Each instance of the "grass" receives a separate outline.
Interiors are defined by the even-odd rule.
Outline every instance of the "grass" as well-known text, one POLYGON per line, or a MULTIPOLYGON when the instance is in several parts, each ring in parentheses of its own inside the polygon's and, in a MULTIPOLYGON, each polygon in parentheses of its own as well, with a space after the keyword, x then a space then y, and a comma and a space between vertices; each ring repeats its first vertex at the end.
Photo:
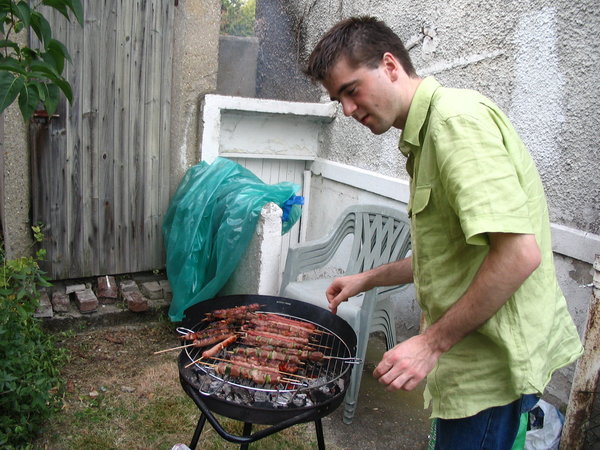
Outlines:
MULTIPOLYGON (((61 342, 70 352, 70 362, 61 370, 66 383, 62 410, 51 419, 40 432, 39 437, 32 442, 32 447, 38 449, 81 449, 92 450, 121 449, 171 449, 176 442, 189 445, 199 416, 199 409, 184 392, 179 382, 177 364, 178 351, 154 355, 154 351, 177 346, 179 342, 171 324, 163 323, 82 330, 61 342)), ((249 445, 251 449, 310 449, 317 448, 313 424, 300 424, 249 445)), ((224 440, 207 421, 197 449, 234 449, 240 446, 224 440)), ((230 433, 242 434, 242 423, 217 416, 223 427, 230 433)))

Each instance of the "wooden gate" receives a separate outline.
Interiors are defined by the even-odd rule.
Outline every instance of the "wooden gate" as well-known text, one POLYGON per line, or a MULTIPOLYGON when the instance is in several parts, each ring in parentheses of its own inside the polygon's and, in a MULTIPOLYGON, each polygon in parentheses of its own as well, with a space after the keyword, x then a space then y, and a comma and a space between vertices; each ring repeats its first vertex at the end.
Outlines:
POLYGON ((54 118, 33 120, 30 128, 32 163, 32 220, 45 226, 46 271, 52 280, 151 270, 164 267, 164 252, 161 232, 162 218, 169 201, 169 153, 174 1, 170 0, 84 0, 84 26, 66 23, 62 15, 50 19, 54 37, 66 44, 73 61, 65 66, 65 75, 73 87, 74 99, 72 104, 62 101, 54 118))

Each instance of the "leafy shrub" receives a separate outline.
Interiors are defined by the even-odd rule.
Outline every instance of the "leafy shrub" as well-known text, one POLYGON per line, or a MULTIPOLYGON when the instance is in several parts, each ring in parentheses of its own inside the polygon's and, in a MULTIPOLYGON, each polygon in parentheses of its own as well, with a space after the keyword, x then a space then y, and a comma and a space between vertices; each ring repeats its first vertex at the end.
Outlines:
MULTIPOLYGON (((39 250, 35 257, 24 257, 6 261, 4 251, 0 248, 0 409, 0 448, 25 448, 42 423, 60 404, 59 392, 63 386, 59 374, 59 368, 66 360, 66 353, 57 348, 54 337, 43 330, 40 321, 32 316, 39 304, 41 288, 50 286, 39 267, 38 261, 44 257, 44 250, 39 250)), ((40 238, 39 228, 36 237, 40 238)))

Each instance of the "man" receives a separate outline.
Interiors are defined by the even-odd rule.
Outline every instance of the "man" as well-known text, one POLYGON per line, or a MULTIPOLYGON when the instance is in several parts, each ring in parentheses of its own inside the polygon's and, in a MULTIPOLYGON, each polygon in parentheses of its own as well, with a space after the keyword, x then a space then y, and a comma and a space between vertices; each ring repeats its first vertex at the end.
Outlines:
POLYGON ((531 158, 508 119, 490 100, 473 91, 444 88, 432 77, 422 79, 417 74, 399 37, 381 21, 365 17, 343 20, 324 35, 311 54, 305 73, 325 86, 332 99, 340 102, 345 116, 351 116, 378 135, 394 127, 402 130, 399 147, 407 159, 407 170, 412 179, 408 211, 411 218, 412 257, 365 272, 335 279, 326 291, 330 310, 335 313, 339 303, 376 286, 415 283, 418 300, 428 324, 424 332, 403 342, 386 352, 373 374, 389 390, 412 390, 427 376, 426 405, 432 400, 432 416, 435 420, 436 448, 511 448, 519 428, 520 414, 532 408, 555 370, 573 362, 582 352, 581 343, 556 279, 551 246, 548 212, 541 181, 531 158))

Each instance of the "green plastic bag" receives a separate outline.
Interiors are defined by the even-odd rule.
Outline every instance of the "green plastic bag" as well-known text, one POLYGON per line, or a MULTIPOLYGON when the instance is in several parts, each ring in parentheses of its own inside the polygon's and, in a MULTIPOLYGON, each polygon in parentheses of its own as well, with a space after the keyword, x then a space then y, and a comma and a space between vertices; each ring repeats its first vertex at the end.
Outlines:
POLYGON ((192 167, 187 171, 171 201, 164 218, 163 231, 166 253, 166 268, 173 295, 168 315, 172 321, 181 321, 187 308, 201 301, 215 297, 233 273, 250 242, 262 208, 271 201, 284 209, 285 220, 282 224, 282 232, 286 233, 299 218, 302 198, 294 195, 300 188, 297 184, 286 182, 270 185, 265 184, 249 170, 230 160, 219 157, 211 164, 203 162, 192 167))

